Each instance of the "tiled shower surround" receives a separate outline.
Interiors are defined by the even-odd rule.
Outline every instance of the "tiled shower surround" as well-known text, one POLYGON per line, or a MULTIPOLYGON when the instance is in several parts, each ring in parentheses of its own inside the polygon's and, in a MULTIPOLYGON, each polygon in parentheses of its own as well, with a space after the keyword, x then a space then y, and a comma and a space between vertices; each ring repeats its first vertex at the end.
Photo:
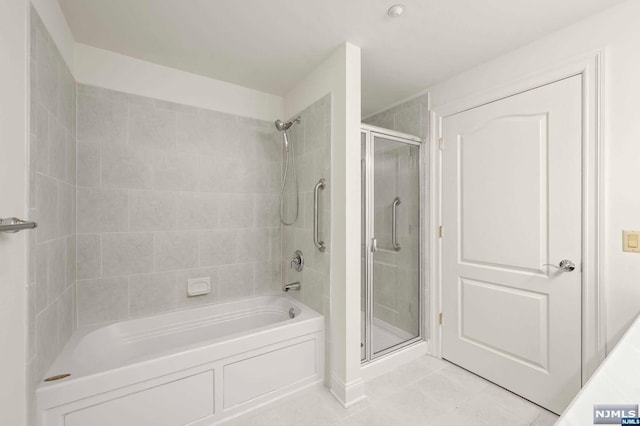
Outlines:
POLYGON ((75 80, 35 10, 31 9, 30 38, 30 83, 29 218, 38 222, 38 227, 29 233, 29 267, 27 323, 29 332, 27 342, 28 411, 30 424, 35 424, 35 388, 76 328, 76 225, 75 218, 76 196, 76 91, 75 80))
MULTIPOLYGON (((329 321, 330 309, 329 291, 330 265, 329 259, 331 248, 330 234, 331 154, 331 95, 326 95, 300 113, 301 123, 293 126, 289 133, 289 141, 295 152, 296 167, 299 191, 299 213, 297 221, 291 225, 282 227, 282 257, 283 279, 285 283, 300 281, 302 285, 300 291, 292 291, 291 295, 325 316, 325 361, 329 363, 330 355, 329 321), (324 253, 317 250, 313 243, 313 205, 314 187, 322 177, 326 180, 326 189, 319 191, 319 210, 318 215, 319 239, 328 245, 324 253), (291 268, 291 260, 295 250, 301 250, 304 257, 304 268, 300 273, 291 268)), ((288 177, 285 189, 285 218, 289 223, 295 215, 295 204, 293 180, 288 177)), ((328 377, 329 368, 328 364, 324 367, 328 377)))
MULTIPOLYGON (((301 123, 292 128, 289 134, 289 140, 295 151, 295 155, 299 192, 299 212, 298 219, 293 225, 283 226, 283 276, 286 283, 298 281, 303 282, 302 290, 291 293, 316 311, 323 313, 329 302, 329 255, 331 248, 329 243, 330 229, 330 139, 331 135, 330 120, 330 96, 327 95, 300 113, 301 123), (322 177, 326 180, 326 189, 319 191, 319 239, 328 243, 325 252, 320 252, 313 244, 313 206, 314 187, 322 177), (291 268, 291 260, 295 250, 301 250, 304 256, 304 268, 302 272, 297 272, 291 268)), ((285 218, 288 222, 295 214, 295 201, 292 180, 287 179, 287 185, 285 189, 285 218)))
POLYGON ((142 316, 257 294, 280 291, 280 226, 278 213, 282 142, 272 123, 86 86, 78 85, 78 191, 77 195, 78 269, 78 324, 83 325, 142 316), (209 277, 211 281, 211 294, 187 298, 187 278, 209 277))

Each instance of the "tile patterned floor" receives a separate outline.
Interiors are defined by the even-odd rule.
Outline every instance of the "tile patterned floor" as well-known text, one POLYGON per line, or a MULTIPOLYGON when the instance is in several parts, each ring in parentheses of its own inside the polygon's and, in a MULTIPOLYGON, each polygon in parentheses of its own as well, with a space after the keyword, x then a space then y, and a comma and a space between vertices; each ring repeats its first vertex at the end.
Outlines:
POLYGON ((306 391, 278 404, 230 421, 226 425, 243 426, 311 426, 315 425, 356 426, 470 425, 513 426, 517 425, 544 426, 555 424, 557 416, 487 381, 445 361, 426 356, 366 383, 367 400, 345 410, 331 395, 326 388, 316 388, 306 391))

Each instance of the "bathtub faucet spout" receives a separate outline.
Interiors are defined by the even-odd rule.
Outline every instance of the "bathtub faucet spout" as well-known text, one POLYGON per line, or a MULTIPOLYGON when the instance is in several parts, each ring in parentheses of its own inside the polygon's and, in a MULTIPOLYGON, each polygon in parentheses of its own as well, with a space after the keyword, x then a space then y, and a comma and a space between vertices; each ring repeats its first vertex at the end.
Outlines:
POLYGON ((283 287, 282 288, 284 292, 288 292, 290 290, 299 290, 301 289, 301 285, 300 282, 293 282, 293 283, 283 285, 283 287))

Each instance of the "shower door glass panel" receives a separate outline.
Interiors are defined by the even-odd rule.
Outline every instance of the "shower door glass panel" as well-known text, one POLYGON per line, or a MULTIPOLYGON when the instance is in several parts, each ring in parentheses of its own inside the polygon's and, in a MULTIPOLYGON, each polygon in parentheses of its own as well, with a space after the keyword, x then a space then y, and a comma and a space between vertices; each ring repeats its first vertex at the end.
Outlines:
POLYGON ((370 334, 372 356, 381 355, 394 347, 420 336, 420 197, 419 146, 371 132, 373 188, 372 204, 373 212, 369 219, 373 222, 373 234, 377 247, 373 250, 372 280, 373 298, 372 309, 373 313, 370 334))

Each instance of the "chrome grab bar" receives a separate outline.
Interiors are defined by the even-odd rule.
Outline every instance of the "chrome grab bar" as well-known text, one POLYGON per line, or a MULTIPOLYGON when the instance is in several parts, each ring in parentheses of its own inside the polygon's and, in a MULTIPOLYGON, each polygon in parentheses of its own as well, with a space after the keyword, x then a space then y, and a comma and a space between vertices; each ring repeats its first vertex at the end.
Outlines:
POLYGON ((326 186, 325 178, 321 178, 315 186, 314 189, 314 202, 313 225, 313 239, 315 247, 321 252, 324 252, 326 249, 326 245, 324 241, 319 241, 318 216, 318 195, 320 189, 324 190, 326 186))
POLYGON ((401 201, 399 197, 396 197, 393 202, 392 209, 392 246, 395 251, 400 251, 401 247, 397 240, 397 206, 401 204, 401 201))
POLYGON ((0 218, 0 232, 11 233, 15 233, 25 229, 32 229, 38 227, 36 222, 22 220, 15 217, 9 218, 0 218))

